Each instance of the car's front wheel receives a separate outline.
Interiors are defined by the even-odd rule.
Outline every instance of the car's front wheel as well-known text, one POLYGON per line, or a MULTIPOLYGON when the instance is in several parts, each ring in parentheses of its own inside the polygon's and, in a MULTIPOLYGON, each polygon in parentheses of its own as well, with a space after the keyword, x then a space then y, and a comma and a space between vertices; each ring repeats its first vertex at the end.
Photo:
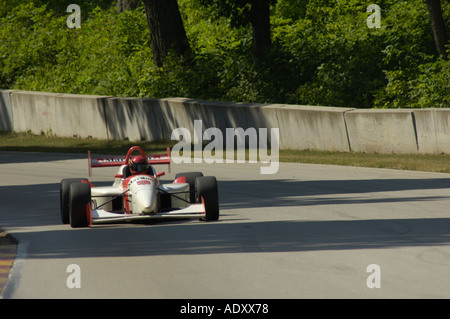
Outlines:
POLYGON ((70 223, 71 227, 88 227, 91 222, 90 210, 91 194, 91 186, 87 183, 73 183, 70 185, 69 198, 69 209, 70 223))
POLYGON ((74 183, 79 183, 84 180, 87 181, 87 179, 81 178, 66 178, 68 179, 63 179, 60 184, 60 210, 61 220, 63 224, 70 224, 69 207, 69 197, 70 185, 74 183))
POLYGON ((219 202, 217 181, 215 177, 211 176, 205 176, 203 177, 199 177, 195 179, 196 199, 197 203, 202 203, 202 198, 205 206, 205 221, 215 221, 219 219, 219 202))

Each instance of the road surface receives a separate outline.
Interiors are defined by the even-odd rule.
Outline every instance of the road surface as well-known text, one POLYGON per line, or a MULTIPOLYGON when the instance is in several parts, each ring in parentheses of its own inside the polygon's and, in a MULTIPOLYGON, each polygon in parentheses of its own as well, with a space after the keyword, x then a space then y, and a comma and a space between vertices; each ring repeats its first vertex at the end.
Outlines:
MULTIPOLYGON (((189 220, 161 221, 133 224, 100 225, 85 229, 72 229, 59 221, 59 183, 62 178, 88 176, 86 155, 0 152, 0 225, 20 242, 15 264, 3 298, 305 298, 450 298, 450 176, 445 174, 305 164, 281 164, 278 174, 260 175, 260 164, 180 164, 171 166, 171 172, 162 178, 170 181, 178 171, 203 171, 205 175, 215 175, 219 181, 221 216, 220 221, 207 223, 189 220), (75 274, 80 287, 70 287, 75 274)), ((116 168, 95 168, 91 182, 99 184, 110 184, 116 168)), ((167 166, 159 166, 156 170, 167 170, 167 166)))

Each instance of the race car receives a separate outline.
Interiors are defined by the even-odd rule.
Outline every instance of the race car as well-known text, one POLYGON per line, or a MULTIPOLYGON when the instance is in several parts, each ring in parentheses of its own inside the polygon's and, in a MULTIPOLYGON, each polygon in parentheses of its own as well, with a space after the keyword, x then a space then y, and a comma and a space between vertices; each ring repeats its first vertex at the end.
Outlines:
POLYGON ((176 174, 175 179, 170 183, 161 184, 160 179, 166 172, 156 172, 153 165, 168 164, 170 170, 170 148, 167 148, 167 153, 158 155, 146 155, 142 148, 138 146, 132 146, 125 156, 91 157, 91 152, 88 152, 88 162, 89 176, 92 176, 92 168, 119 166, 112 186, 95 186, 86 178, 71 178, 62 180, 60 186, 60 195, 61 219, 63 224, 68 224, 72 227, 89 227, 96 224, 140 220, 155 218, 167 218, 171 217, 184 218, 196 218, 206 221, 214 221, 219 219, 219 202, 217 181, 214 176, 205 176, 200 172, 189 172, 176 174))

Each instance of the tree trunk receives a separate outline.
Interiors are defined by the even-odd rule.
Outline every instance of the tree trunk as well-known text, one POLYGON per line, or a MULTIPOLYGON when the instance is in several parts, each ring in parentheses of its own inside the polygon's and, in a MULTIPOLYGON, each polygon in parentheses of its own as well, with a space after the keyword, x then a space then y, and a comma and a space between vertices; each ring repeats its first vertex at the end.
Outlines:
POLYGON ((447 58, 446 45, 448 43, 448 39, 442 14, 442 8, 441 10, 440 0, 427 0, 427 8, 430 15, 431 23, 434 37, 438 54, 447 58))
POLYGON ((160 67, 164 64, 165 58, 171 49, 180 54, 186 53, 190 48, 182 20, 178 5, 177 0, 143 0, 150 32, 151 42, 153 53, 153 60, 155 64, 160 67))
POLYGON ((141 0, 118 0, 117 3, 117 9, 119 13, 127 10, 139 8, 142 2, 141 0))
POLYGON ((254 63, 257 65, 262 61, 270 50, 272 44, 271 40, 270 19, 270 5, 269 0, 252 0, 250 14, 250 18, 252 26, 253 36, 253 48, 252 46, 254 63))

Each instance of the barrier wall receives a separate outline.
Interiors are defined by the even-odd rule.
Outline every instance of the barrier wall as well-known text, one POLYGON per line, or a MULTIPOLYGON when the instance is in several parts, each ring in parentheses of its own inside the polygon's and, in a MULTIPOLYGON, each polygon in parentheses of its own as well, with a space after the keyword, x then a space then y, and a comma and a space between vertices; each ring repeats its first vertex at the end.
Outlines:
POLYGON ((0 90, 0 131, 9 131, 13 130, 13 115, 11 105, 11 90, 0 90))
POLYGON ((280 128, 280 147, 288 149, 296 149, 307 150, 305 149, 328 151, 337 151, 346 152, 350 151, 348 140, 344 115, 353 109, 342 108, 286 105, 278 108, 277 114, 278 116, 278 124, 280 128))
POLYGON ((280 149, 337 151, 346 152, 350 151, 372 153, 450 153, 450 109, 390 109, 384 110, 272 104, 227 103, 181 98, 154 99, 124 98, 105 96, 91 96, 8 90, 0 90, 0 131, 31 132, 35 134, 48 134, 67 137, 90 137, 102 139, 144 141, 170 140, 172 131, 176 128, 185 127, 194 135, 194 120, 202 120, 203 131, 211 127, 219 128, 225 134, 227 128, 267 128, 270 139, 270 128, 279 128, 280 149))
POLYGON ((414 110, 415 123, 417 135, 419 153, 433 153, 437 154, 441 153, 450 154, 450 109, 422 109, 418 110, 414 110))
POLYGON ((417 153, 418 150, 412 110, 405 110, 393 109, 383 110, 368 109, 364 110, 355 110, 345 114, 350 148, 352 151, 370 153, 417 153))
POLYGON ((164 140, 167 136, 163 133, 168 129, 161 120, 163 114, 159 107, 159 101, 155 99, 121 98, 109 98, 104 100, 105 112, 105 120, 108 139, 117 140, 121 140, 128 139, 132 141, 140 141, 144 140, 151 141, 164 140))
POLYGON ((11 107, 13 115, 13 130, 19 132, 25 132, 29 131, 35 134, 47 134, 65 137, 93 137, 103 139, 108 139, 105 123, 106 116, 104 110, 104 100, 108 97, 64 94, 53 94, 36 92, 20 91, 13 91, 11 94, 11 107))

